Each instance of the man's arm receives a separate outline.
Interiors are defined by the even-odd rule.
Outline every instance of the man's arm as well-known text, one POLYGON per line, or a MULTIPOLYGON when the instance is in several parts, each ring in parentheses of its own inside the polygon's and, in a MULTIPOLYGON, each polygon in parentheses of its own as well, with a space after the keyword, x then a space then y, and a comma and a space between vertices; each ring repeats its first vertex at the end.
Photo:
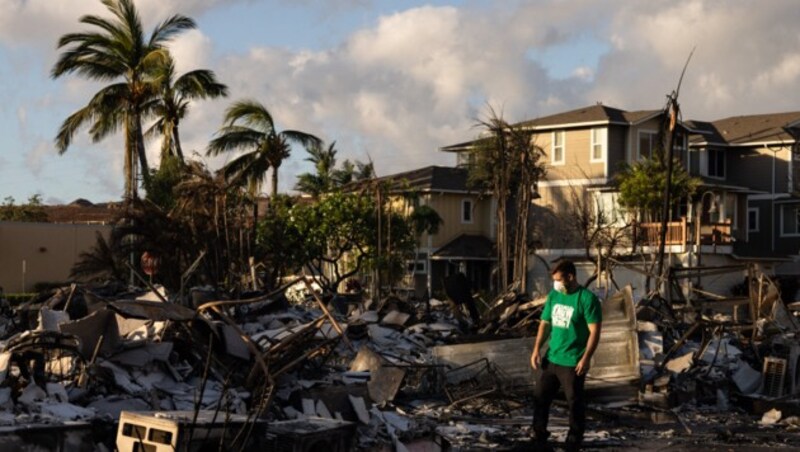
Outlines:
POLYGON ((590 333, 585 352, 575 369, 577 375, 583 375, 588 372, 590 365, 591 359, 598 345, 601 331, 601 322, 587 324, 590 333))
POLYGON ((537 336, 535 341, 534 348, 533 352, 531 356, 531 365, 533 369, 537 369, 540 367, 541 363, 540 349, 544 342, 548 336, 550 331, 550 322, 544 320, 540 320, 537 336))

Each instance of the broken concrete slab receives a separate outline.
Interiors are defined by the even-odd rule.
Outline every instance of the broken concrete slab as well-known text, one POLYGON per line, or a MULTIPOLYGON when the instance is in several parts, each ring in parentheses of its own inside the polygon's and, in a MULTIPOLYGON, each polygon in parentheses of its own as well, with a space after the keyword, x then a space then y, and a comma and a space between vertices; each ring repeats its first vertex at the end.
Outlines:
POLYGON ((164 342, 156 343, 150 342, 139 347, 118 353, 109 358, 112 362, 132 367, 142 367, 153 361, 167 362, 173 349, 173 342, 164 342))
POLYGON ((395 327, 402 327, 408 321, 411 316, 410 314, 404 313, 399 311, 393 310, 386 314, 381 321, 381 324, 394 326, 395 327))
POLYGON ((251 356, 250 350, 247 344, 237 330, 233 326, 222 324, 220 327, 227 353, 232 356, 245 360, 249 360, 251 356))
POLYGON ((370 424, 370 415, 365 403, 364 399, 360 397, 349 396, 349 399, 353 408, 356 413, 358 420, 362 423, 366 425, 370 424))
POLYGON ((406 373, 404 369, 392 366, 387 360, 365 346, 362 346, 351 364, 350 371, 370 371, 370 379, 367 385, 370 397, 375 403, 382 403, 393 400, 399 390, 406 373))
POLYGON ((99 352, 102 356, 112 353, 119 346, 120 340, 120 335, 115 313, 108 310, 99 310, 83 318, 68 322, 60 325, 61 332, 75 335, 80 338, 80 352, 82 357, 88 361, 92 356, 96 346, 101 337, 104 339, 99 352))

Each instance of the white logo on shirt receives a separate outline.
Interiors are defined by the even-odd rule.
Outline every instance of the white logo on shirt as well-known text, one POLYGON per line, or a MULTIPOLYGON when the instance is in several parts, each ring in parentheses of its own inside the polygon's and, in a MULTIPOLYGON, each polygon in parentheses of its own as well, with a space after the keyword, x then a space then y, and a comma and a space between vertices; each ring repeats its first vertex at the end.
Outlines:
POLYGON ((552 317, 554 327, 565 328, 569 328, 570 321, 574 310, 574 308, 570 306, 560 304, 556 304, 553 308, 552 317))

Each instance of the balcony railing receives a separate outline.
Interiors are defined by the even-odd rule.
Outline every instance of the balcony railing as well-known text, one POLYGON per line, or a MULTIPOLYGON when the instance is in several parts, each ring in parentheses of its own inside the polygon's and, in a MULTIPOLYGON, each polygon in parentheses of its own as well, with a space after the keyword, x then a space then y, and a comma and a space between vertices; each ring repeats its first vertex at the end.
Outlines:
MULTIPOLYGON (((702 245, 725 245, 733 243, 732 226, 730 222, 722 223, 700 223, 700 240, 702 245)), ((687 222, 684 217, 681 221, 673 221, 667 223, 666 245, 682 245, 694 240, 696 224, 687 222)), ((634 228, 635 240, 642 245, 647 246, 658 246, 660 239, 661 223, 638 223, 634 228)))

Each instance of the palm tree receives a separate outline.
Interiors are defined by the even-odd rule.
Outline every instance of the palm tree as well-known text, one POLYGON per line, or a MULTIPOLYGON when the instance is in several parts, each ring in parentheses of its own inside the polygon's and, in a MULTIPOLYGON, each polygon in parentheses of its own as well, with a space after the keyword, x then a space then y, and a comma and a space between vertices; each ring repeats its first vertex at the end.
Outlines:
POLYGON ((93 96, 87 105, 68 117, 62 125, 56 139, 57 148, 62 155, 67 150, 76 131, 85 125, 89 125, 89 133, 94 143, 123 128, 125 136, 125 192, 128 199, 136 197, 136 157, 139 162, 146 187, 149 182, 149 170, 143 141, 142 120, 149 112, 142 107, 157 94, 157 87, 153 82, 152 74, 156 66, 166 58, 165 44, 178 33, 195 27, 195 22, 190 18, 180 15, 174 15, 157 25, 146 41, 140 18, 132 0, 101 0, 113 17, 109 19, 93 15, 82 16, 80 23, 94 27, 89 31, 66 34, 59 39, 58 48, 63 50, 51 72, 53 79, 65 74, 76 73, 91 80, 117 82, 103 88, 93 96))
POLYGON ((334 141, 325 149, 320 146, 315 146, 308 149, 309 156, 304 160, 313 163, 316 173, 303 173, 298 176, 298 180, 295 186, 295 190, 312 195, 316 197, 323 193, 330 191, 336 183, 335 177, 337 173, 335 169, 337 152, 334 141))
POLYGON ((356 160, 355 161, 345 160, 342 164, 342 168, 334 171, 333 175, 334 183, 339 186, 343 186, 353 182, 363 181, 375 178, 374 166, 372 162, 366 163, 356 160))
POLYGON ((150 105, 145 107, 148 111, 152 111, 158 118, 146 133, 148 137, 162 135, 162 147, 161 156, 162 162, 168 156, 175 156, 182 162, 184 161, 179 132, 179 123, 187 114, 189 103, 194 100, 222 97, 227 96, 227 86, 218 82, 213 71, 201 69, 188 72, 176 78, 174 58, 168 54, 162 65, 158 68, 156 77, 159 88, 159 97, 152 100, 150 105))
POLYGON ((226 110, 224 121, 224 125, 217 133, 217 137, 210 142, 207 152, 208 155, 218 155, 223 152, 244 149, 250 150, 228 163, 223 169, 226 177, 248 187, 253 195, 259 192, 268 169, 272 168, 272 197, 278 193, 278 170, 283 162, 290 154, 290 143, 297 143, 308 149, 322 146, 322 141, 314 135, 294 130, 286 130, 278 132, 271 114, 262 104, 251 100, 243 100, 235 103, 226 110))

